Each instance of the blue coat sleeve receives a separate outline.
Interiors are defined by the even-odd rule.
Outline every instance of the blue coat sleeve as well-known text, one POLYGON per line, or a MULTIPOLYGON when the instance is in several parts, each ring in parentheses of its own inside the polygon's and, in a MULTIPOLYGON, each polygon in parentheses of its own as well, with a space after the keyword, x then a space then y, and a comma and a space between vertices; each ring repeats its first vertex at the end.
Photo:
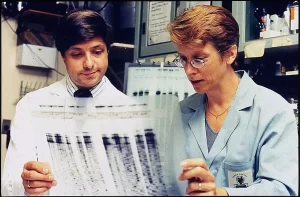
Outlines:
POLYGON ((285 110, 280 113, 277 113, 273 118, 271 122, 269 122, 263 135, 260 141, 258 149, 259 157, 256 164, 258 166, 258 170, 255 179, 256 180, 253 184, 246 188, 225 188, 229 195, 229 196, 240 195, 238 196, 247 195, 278 195, 282 196, 289 195, 298 195, 298 181, 299 177, 298 162, 298 136, 297 127, 293 111, 288 107, 284 106, 285 110))

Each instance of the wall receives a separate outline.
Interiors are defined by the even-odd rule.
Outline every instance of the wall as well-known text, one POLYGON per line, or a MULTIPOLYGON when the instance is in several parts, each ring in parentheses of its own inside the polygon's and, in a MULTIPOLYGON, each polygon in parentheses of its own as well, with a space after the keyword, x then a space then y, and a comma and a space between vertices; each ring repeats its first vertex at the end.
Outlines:
MULTIPOLYGON (((8 19, 8 21, 4 21, 3 22, 4 18, 1 14, 1 80, 1 127, 2 125, 2 120, 7 119, 12 120, 14 116, 15 112, 15 107, 19 97, 21 81, 27 82, 31 82, 33 84, 36 82, 41 82, 44 84, 47 80, 48 75, 48 84, 51 84, 56 81, 64 77, 53 71, 48 71, 43 69, 39 69, 27 68, 16 67, 16 63, 17 37, 15 33, 11 29, 7 23, 8 22, 13 29, 16 30, 17 25, 16 21, 12 19, 8 19)), ((1 176, 6 152, 6 146, 5 148, 6 139, 6 135, 1 133, 1 176)), ((56 67, 60 72, 65 74, 66 70, 63 62, 59 54, 57 54, 57 63, 56 67)))
MULTIPOLYGON (((147 26, 149 19, 149 7, 148 2, 144 1, 136 1, 135 10, 135 26, 136 24, 135 30, 134 53, 134 63, 137 59, 141 62, 153 62, 151 61, 160 62, 166 62, 171 61, 176 57, 177 53, 176 49, 172 42, 164 42, 153 45, 147 45, 147 37, 149 29, 147 26), (146 24, 144 29, 142 24, 146 24)), ((201 2, 199 1, 171 1, 171 11, 170 20, 173 21, 176 15, 192 5, 193 6, 201 2)), ((223 1, 210 1, 211 5, 222 6, 223 1)), ((204 0, 201 4, 206 2, 204 0)))

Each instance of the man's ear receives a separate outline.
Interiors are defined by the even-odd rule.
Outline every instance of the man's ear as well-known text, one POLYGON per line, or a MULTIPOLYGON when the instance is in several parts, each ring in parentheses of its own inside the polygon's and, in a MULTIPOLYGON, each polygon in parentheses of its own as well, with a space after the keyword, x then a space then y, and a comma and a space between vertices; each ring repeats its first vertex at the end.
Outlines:
POLYGON ((233 63, 237 56, 237 50, 238 50, 236 45, 234 45, 230 47, 226 52, 226 63, 230 65, 233 63))
POLYGON ((61 53, 60 54, 62 59, 65 63, 65 56, 61 53))

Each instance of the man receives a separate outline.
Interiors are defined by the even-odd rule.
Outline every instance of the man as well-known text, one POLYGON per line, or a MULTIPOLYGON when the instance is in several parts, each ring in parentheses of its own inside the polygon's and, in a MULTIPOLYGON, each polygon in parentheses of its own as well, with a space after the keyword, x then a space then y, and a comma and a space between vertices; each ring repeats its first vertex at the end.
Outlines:
POLYGON ((5 162, 1 187, 2 195, 6 196, 11 195, 15 196, 20 195, 43 195, 54 186, 57 184, 56 180, 51 171, 49 163, 37 161, 36 150, 34 139, 33 131, 30 118, 31 114, 30 108, 28 104, 30 96, 38 97, 49 97, 54 95, 61 96, 67 99, 78 97, 91 97, 95 99, 108 96, 120 99, 128 99, 128 97, 114 87, 104 75, 108 66, 108 51, 109 47, 112 42, 112 30, 110 25, 96 12, 89 10, 74 10, 64 17, 59 25, 56 37, 56 46, 61 55, 66 67, 68 74, 61 80, 47 87, 28 94, 17 104, 15 117, 11 129, 11 142, 8 149, 5 162))

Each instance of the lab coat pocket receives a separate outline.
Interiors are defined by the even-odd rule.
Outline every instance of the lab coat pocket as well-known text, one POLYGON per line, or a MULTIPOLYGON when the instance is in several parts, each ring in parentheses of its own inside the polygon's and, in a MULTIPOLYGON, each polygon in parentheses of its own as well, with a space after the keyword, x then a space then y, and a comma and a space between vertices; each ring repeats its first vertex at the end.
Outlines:
POLYGON ((227 180, 228 186, 234 188, 240 188, 247 187, 253 183, 253 173, 254 159, 248 162, 231 162, 225 161, 223 164, 223 166, 227 180))

